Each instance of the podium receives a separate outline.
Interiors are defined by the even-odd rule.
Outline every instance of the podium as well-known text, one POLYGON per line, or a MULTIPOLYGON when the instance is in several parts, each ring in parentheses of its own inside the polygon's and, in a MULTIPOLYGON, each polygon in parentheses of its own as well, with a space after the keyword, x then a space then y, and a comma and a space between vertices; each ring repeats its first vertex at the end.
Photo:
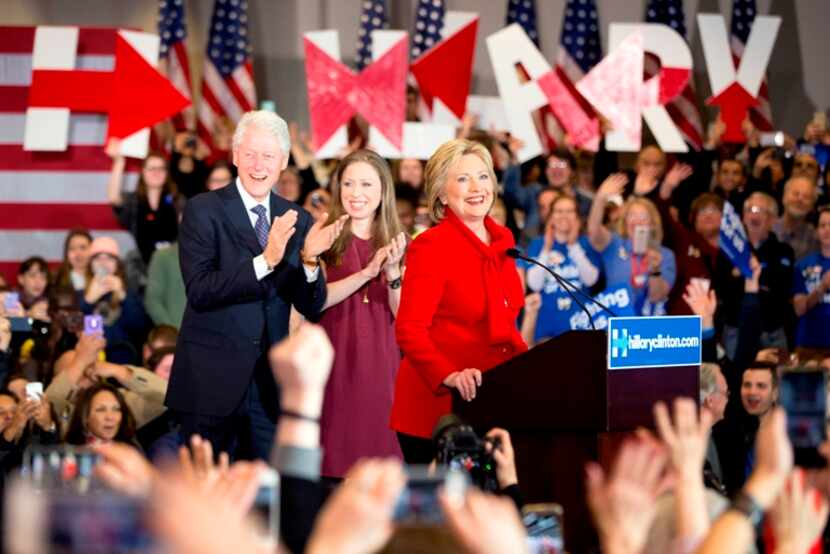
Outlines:
POLYGON ((453 411, 481 435, 495 426, 510 431, 515 452, 520 488, 528 502, 556 501, 564 507, 565 546, 568 552, 587 552, 596 540, 585 498, 584 467, 588 460, 598 461, 607 471, 622 439, 638 427, 654 428, 652 407, 658 400, 669 401, 678 396, 698 398, 699 368, 695 366, 607 370, 607 337, 605 331, 570 331, 546 342, 484 373, 481 386, 474 401, 466 402, 454 393, 453 411))

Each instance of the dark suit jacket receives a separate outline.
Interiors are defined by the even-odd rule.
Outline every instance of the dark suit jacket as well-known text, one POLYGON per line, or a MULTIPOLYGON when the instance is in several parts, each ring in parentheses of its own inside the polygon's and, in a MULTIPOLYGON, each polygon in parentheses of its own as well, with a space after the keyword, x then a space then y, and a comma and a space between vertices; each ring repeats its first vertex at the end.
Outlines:
POLYGON ((308 284, 299 253, 313 221, 310 215, 301 208, 271 193, 270 202, 270 219, 295 208, 299 214, 295 232, 289 241, 282 261, 271 274, 257 282, 252 259, 262 251, 235 183, 221 189, 198 195, 188 201, 179 232, 179 256, 187 297, 187 301, 165 403, 169 408, 184 412, 223 417, 229 415, 239 404, 252 378, 257 362, 271 345, 287 335, 291 304, 308 318, 315 319, 323 307, 326 295, 325 281, 321 271, 315 282, 308 284))

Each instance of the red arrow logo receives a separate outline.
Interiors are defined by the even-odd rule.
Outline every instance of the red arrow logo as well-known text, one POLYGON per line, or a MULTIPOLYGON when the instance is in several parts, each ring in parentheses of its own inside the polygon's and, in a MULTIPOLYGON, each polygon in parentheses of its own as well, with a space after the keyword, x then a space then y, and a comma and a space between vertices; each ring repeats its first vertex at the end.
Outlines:
POLYGON ((708 98, 706 104, 720 107, 720 116, 725 126, 725 131, 722 137, 723 142, 743 144, 747 141, 742 129, 742 124, 748 116, 750 108, 759 104, 758 100, 736 81, 715 96, 708 98))
POLYGON ((146 61, 121 35, 117 33, 114 71, 66 70, 33 70, 31 87, 29 93, 29 107, 49 107, 66 108, 76 112, 106 113, 109 117, 107 138, 125 138, 142 129, 150 126, 179 112, 190 105, 190 100, 185 97, 155 68, 146 61))

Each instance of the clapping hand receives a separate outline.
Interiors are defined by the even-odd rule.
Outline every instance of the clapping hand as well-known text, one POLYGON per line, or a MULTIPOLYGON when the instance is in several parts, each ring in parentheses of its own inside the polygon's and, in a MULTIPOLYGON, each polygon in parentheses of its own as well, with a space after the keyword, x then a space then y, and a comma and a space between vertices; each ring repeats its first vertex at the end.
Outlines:
POLYGON ((386 248, 388 253, 384 267, 387 280, 392 281, 401 277, 401 262, 405 253, 408 243, 407 238, 405 233, 401 232, 389 242, 386 248))
POLYGON ((381 247, 375 251, 373 256, 368 263, 360 272, 362 276, 368 280, 371 280, 378 276, 381 270, 384 266, 388 256, 389 251, 387 247, 381 247))
POLYGON ((317 220, 307 233, 303 249, 303 256, 306 258, 311 258, 319 256, 330 248, 342 231, 345 224, 348 219, 349 215, 344 215, 329 225, 324 225, 328 218, 328 214, 324 212, 317 220))
POLYGON ((805 483, 805 475, 802 469, 796 468, 790 475, 770 512, 769 519, 774 532, 776 544, 776 552, 802 553, 809 552, 825 527, 828 516, 828 503, 825 497, 815 489, 805 483))
POLYGON ((514 505, 509 499, 496 497, 472 489, 467 492, 464 503, 459 506, 443 495, 439 498, 450 530, 468 552, 475 554, 495 554, 528 552, 527 535, 514 505))
POLYGON ((295 225, 297 221, 298 215, 297 211, 292 209, 287 211, 281 216, 275 217, 270 228, 266 245, 263 254, 269 267, 276 267, 282 260, 285 254, 287 243, 296 231, 295 225))

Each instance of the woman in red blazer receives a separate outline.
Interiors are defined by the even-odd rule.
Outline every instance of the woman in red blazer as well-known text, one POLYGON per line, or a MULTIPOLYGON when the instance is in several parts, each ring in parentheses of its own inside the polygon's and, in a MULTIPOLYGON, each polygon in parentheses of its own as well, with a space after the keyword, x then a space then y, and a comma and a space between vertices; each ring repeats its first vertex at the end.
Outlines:
POLYGON ((404 357, 397 376, 391 424, 396 432, 407 463, 428 463, 434 458, 430 436, 440 416, 451 412, 451 390, 455 388, 465 400, 472 400, 481 381, 481 373, 527 349, 514 323, 525 299, 514 261, 506 256, 506 250, 515 245, 511 232, 487 216, 495 198, 495 178, 491 157, 485 146, 458 138, 443 144, 428 161, 425 172, 425 188, 431 215, 438 225, 419 235, 409 248, 401 300, 396 325, 396 336, 404 357))

